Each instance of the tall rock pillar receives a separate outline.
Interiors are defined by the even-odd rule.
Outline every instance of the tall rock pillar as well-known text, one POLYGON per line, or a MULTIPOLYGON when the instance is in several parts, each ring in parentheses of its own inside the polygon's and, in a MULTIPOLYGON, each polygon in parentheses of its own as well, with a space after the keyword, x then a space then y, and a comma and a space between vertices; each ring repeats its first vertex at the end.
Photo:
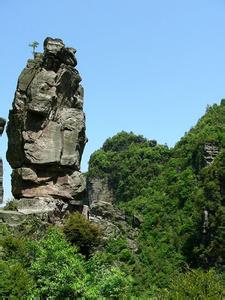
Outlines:
POLYGON ((36 53, 34 59, 29 59, 25 68, 19 77, 12 109, 9 114, 9 120, 7 128, 8 144, 7 159, 13 169, 12 178, 12 192, 15 198, 19 199, 18 206, 20 211, 45 209, 62 211, 70 207, 82 205, 81 200, 85 190, 85 180, 80 170, 80 162, 86 141, 85 128, 85 116, 83 112, 83 89, 80 84, 81 78, 75 67, 77 63, 75 56, 76 49, 66 47, 61 39, 46 38, 44 42, 44 53, 36 53))
MULTIPOLYGON (((3 163, 1 157, 0 158, 0 203, 4 202, 3 201, 3 163)), ((6 121, 2 118, 0 118, 0 136, 1 136, 4 130, 5 122, 6 121)))

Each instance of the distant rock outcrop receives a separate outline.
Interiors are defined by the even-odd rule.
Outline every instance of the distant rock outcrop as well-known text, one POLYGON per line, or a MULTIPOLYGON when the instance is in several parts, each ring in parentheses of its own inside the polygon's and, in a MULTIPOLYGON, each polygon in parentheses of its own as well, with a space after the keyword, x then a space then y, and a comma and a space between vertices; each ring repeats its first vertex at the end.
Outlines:
POLYGON ((217 144, 215 143, 209 142, 204 145, 204 160, 206 165, 208 165, 212 163, 214 159, 219 153, 219 148, 217 144))
MULTIPOLYGON (((1 157, 0 159, 0 203, 4 202, 3 201, 3 165, 1 157)), ((2 118, 0 118, 0 136, 1 136, 4 130, 5 123, 6 121, 2 118)))
POLYGON ((92 177, 94 178, 89 178, 88 183, 88 196, 89 204, 92 208, 96 203, 102 202, 100 201, 111 203, 112 205, 113 201, 113 193, 112 188, 111 190, 108 183, 108 179, 106 178, 92 177))
POLYGON ((90 221, 98 225, 101 229, 102 235, 102 239, 103 243, 108 241, 109 239, 117 237, 126 233, 126 240, 127 238, 128 247, 134 251, 139 250, 135 241, 138 234, 138 226, 133 226, 133 229, 127 222, 126 217, 124 212, 115 206, 113 202, 114 200, 113 191, 110 187, 109 183, 107 178, 94 177, 90 178, 89 176, 87 186, 87 190, 89 209, 88 215, 90 221))
POLYGON ((65 211, 70 207, 82 205, 80 201, 85 191, 85 179, 80 170, 80 163, 84 147, 87 140, 85 133, 85 116, 83 112, 83 89, 80 84, 81 78, 75 67, 77 63, 75 56, 76 49, 66 47, 61 39, 46 38, 44 42, 44 53, 35 53, 34 59, 29 59, 27 65, 19 77, 12 109, 9 114, 9 120, 7 128, 8 144, 7 159, 13 169, 12 178, 12 192, 14 197, 21 200, 19 206, 21 212, 32 210, 56 210, 60 212, 65 211))

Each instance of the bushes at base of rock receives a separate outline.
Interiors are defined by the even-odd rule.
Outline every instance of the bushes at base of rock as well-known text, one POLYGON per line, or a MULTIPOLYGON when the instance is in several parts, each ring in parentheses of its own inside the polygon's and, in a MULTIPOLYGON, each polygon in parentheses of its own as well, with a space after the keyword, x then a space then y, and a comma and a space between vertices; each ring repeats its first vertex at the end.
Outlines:
POLYGON ((63 230, 68 241, 77 246, 80 252, 88 258, 90 254, 94 247, 98 246, 100 242, 100 238, 101 234, 99 227, 83 217, 80 213, 77 212, 72 214, 68 217, 63 230))
POLYGON ((90 260, 86 261, 82 255, 78 253, 76 248, 68 242, 60 229, 56 227, 52 227, 47 230, 43 236, 36 239, 32 237, 23 240, 17 237, 18 233, 11 229, 8 231, 5 229, 0 231, 0 299, 89 299, 93 300, 110 298, 119 299, 130 290, 131 278, 126 275, 114 261, 113 264, 105 264, 93 256, 90 260))

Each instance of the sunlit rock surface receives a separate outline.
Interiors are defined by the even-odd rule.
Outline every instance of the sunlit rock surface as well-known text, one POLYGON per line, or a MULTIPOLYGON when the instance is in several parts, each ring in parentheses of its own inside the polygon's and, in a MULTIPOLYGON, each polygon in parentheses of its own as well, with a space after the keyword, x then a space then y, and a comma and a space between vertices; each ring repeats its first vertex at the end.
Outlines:
POLYGON ((36 53, 34 59, 29 59, 25 68, 19 77, 12 109, 9 114, 9 121, 7 126, 8 142, 7 159, 13 169, 12 178, 12 194, 17 199, 28 199, 29 204, 35 202, 34 207, 38 207, 37 203, 41 198, 39 210, 44 199, 50 203, 53 208, 54 198, 57 206, 61 200, 61 206, 78 205, 85 191, 85 179, 80 170, 80 163, 84 147, 87 140, 85 133, 85 116, 83 112, 83 89, 80 84, 81 78, 75 67, 77 63, 75 56, 76 49, 66 47, 61 39, 46 38, 44 42, 44 53, 36 53))

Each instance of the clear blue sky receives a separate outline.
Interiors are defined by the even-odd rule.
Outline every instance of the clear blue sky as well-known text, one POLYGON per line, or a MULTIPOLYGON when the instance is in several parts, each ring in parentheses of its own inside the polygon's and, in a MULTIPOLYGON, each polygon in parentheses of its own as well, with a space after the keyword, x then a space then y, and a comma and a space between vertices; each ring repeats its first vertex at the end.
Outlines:
MULTIPOLYGON (((0 35, 1 39, 0 60, 0 104, 0 116, 7 118, 14 94, 18 76, 25 65, 28 58, 32 56, 28 44, 35 40, 41 42, 38 50, 42 51, 42 41, 48 36, 62 38, 66 44, 77 48, 78 69, 81 74, 85 91, 85 109, 87 121, 87 133, 89 140, 83 157, 82 170, 86 171, 90 154, 101 146, 105 139, 122 130, 131 131, 141 134, 150 139, 173 146, 185 132, 190 129, 204 113, 207 104, 219 103, 221 98, 225 97, 225 0, 219 0, 124 0, 40 0, 36 1, 26 0, 0 0, 0 35)), ((7 139, 5 132, 0 142, 0 155, 4 158, 5 186, 5 197, 10 198, 10 169, 5 160, 7 139)))

